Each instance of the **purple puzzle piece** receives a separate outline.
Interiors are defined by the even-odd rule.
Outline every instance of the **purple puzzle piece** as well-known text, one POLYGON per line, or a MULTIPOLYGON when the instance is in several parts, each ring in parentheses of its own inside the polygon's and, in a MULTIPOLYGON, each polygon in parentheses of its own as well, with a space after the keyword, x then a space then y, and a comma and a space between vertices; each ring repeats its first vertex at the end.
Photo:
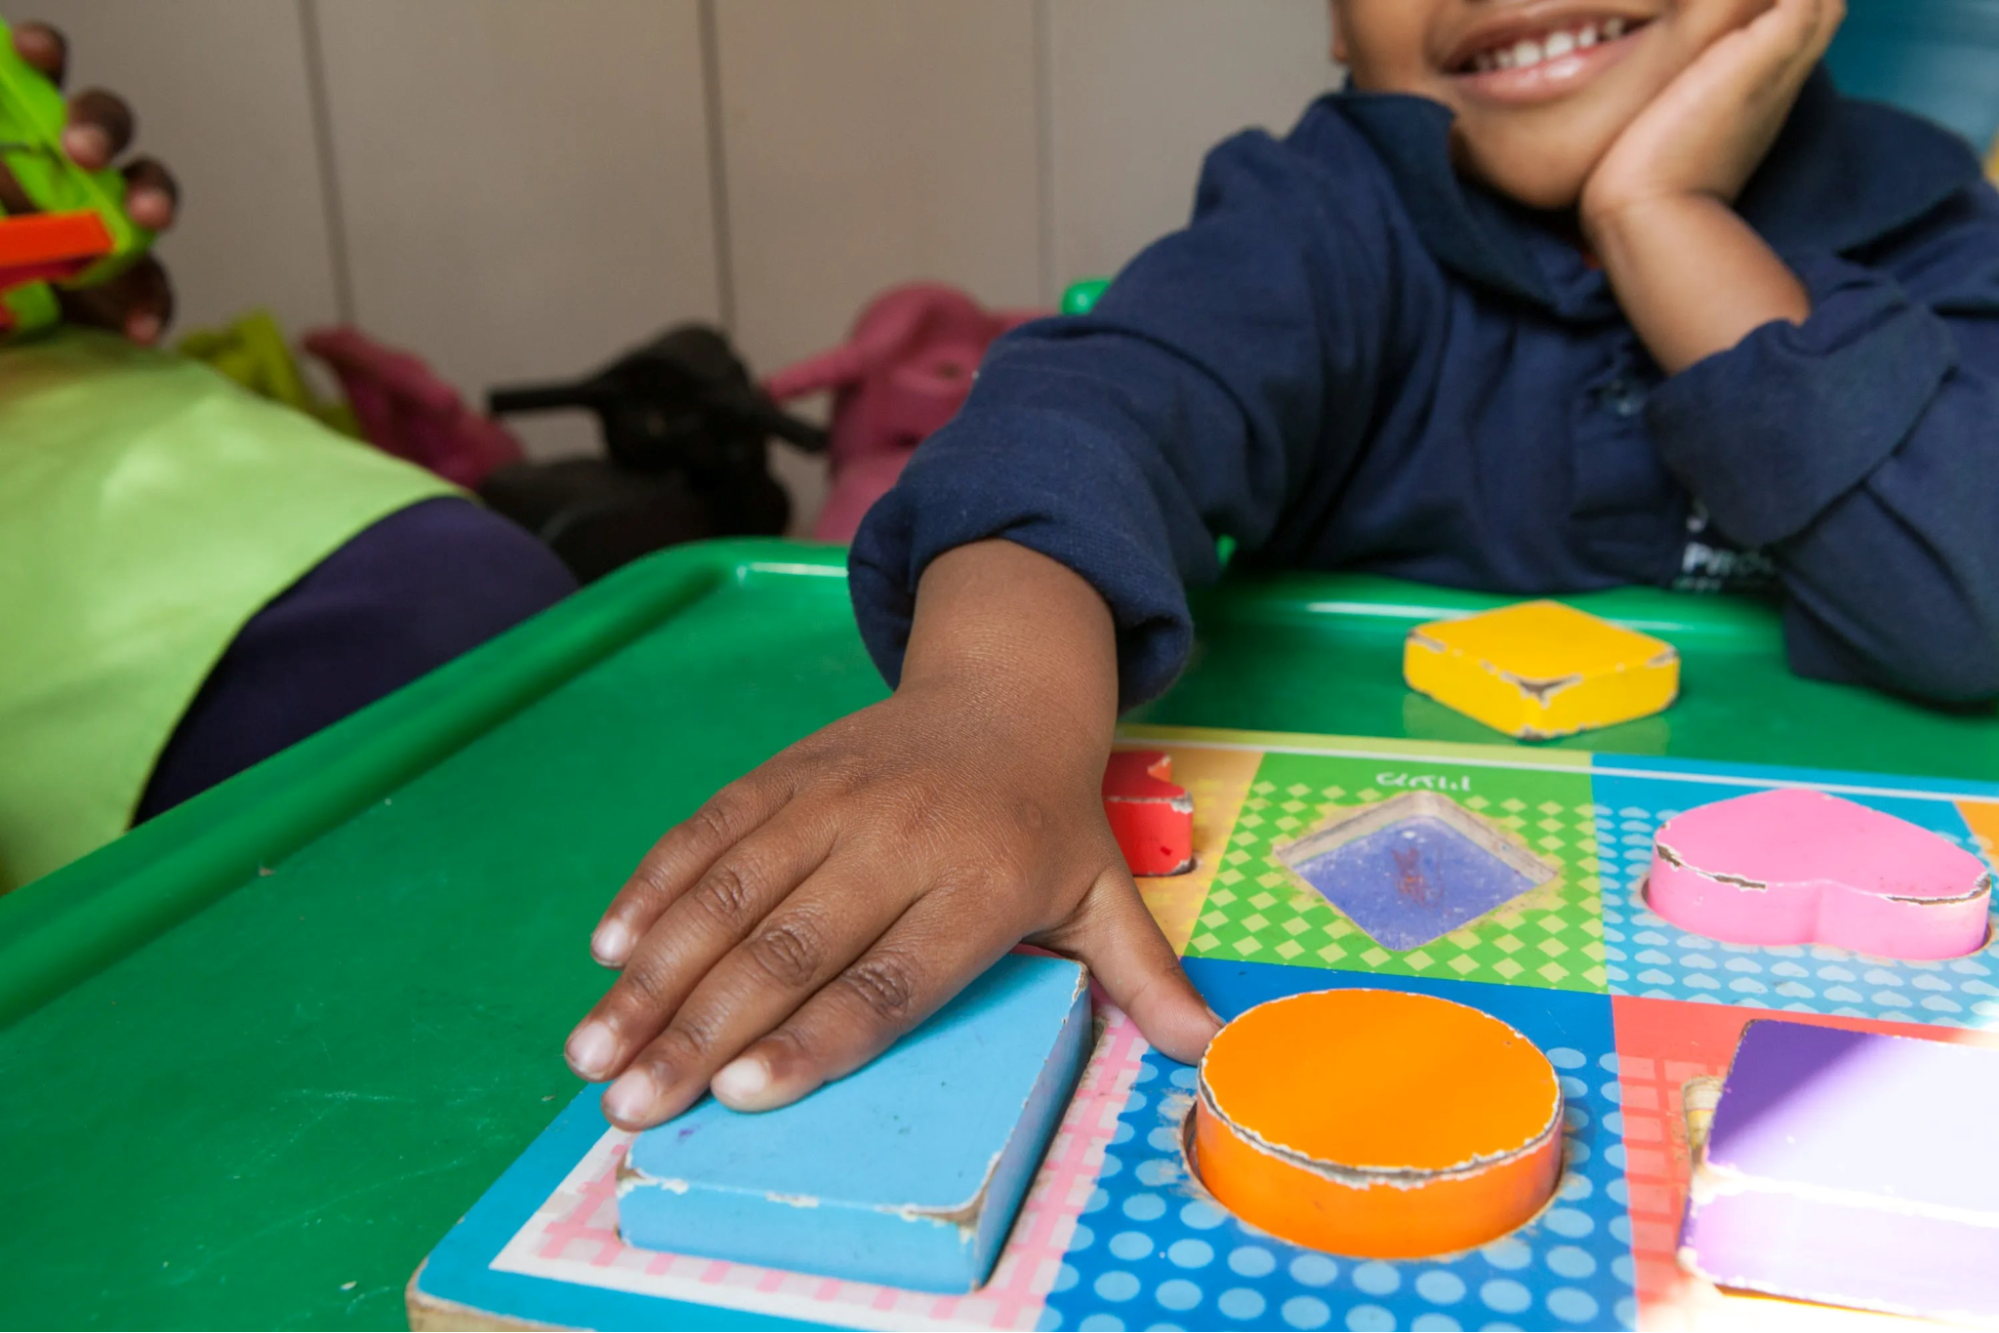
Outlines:
POLYGON ((1400 952, 1424 946, 1552 879, 1554 869, 1448 798, 1431 793, 1410 793, 1360 810, 1306 838, 1278 850, 1278 858, 1382 947, 1400 952))
POLYGON ((1999 1052, 1971 1046, 1768 1020, 1747 1026, 1717 1107, 1682 1238, 1683 1260, 1718 1285, 1801 1299, 1935 1318, 1999 1318, 1999 1155, 1990 1151, 1992 1109, 1999 1104, 1999 1052))

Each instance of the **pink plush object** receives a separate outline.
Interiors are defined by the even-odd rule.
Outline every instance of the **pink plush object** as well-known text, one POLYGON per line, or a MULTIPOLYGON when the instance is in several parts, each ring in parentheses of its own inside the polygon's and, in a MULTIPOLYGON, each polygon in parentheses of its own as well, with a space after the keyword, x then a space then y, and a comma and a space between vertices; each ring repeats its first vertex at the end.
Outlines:
POLYGON ((1702 806, 1668 821, 1657 832, 1646 897, 1653 911, 1683 929, 1724 942, 1760 945, 1823 944, 1901 960, 1935 960, 1971 954, 1985 945, 1993 875, 1980 859, 1928 830, 1854 802, 1808 790, 1780 788, 1702 806))
POLYGON ((458 485, 474 490, 497 467, 520 461, 524 452, 507 429, 467 406, 457 392, 414 355, 381 345, 354 328, 342 326, 306 333, 301 344, 335 373, 368 440, 385 452, 425 468, 458 485))
POLYGON ((778 371, 765 381, 766 392, 780 403, 825 390, 834 391, 829 443, 830 491, 812 532, 818 540, 850 542, 868 508, 890 488, 917 446, 954 415, 969 393, 975 371, 989 344, 1004 332, 1044 313, 1031 311, 989 312, 960 290, 931 282, 896 287, 874 299, 860 314, 846 343, 778 371))

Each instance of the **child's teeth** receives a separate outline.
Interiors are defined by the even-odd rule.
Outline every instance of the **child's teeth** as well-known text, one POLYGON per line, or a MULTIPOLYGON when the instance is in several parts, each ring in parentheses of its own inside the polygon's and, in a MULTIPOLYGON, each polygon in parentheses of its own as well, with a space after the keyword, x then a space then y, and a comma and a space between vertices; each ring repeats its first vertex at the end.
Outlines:
POLYGON ((1626 27, 1625 19, 1614 17, 1606 20, 1603 26, 1603 36, 1605 40, 1617 40, 1624 35, 1626 27))
POLYGON ((1492 58, 1496 68, 1502 70, 1514 69, 1515 61, 1514 51, 1509 48, 1494 52, 1492 58))
POLYGON ((1520 39, 1512 49, 1514 68, 1524 68, 1538 65, 1543 59, 1543 52, 1540 44, 1531 39, 1520 39))
POLYGON ((1556 32, 1547 38, 1544 47, 1546 59, 1553 60, 1571 54, 1576 45, 1575 38, 1567 32, 1556 32))
POLYGON ((1589 49, 1598 43, 1598 32, 1594 22, 1584 25, 1575 38, 1577 49, 1589 49))

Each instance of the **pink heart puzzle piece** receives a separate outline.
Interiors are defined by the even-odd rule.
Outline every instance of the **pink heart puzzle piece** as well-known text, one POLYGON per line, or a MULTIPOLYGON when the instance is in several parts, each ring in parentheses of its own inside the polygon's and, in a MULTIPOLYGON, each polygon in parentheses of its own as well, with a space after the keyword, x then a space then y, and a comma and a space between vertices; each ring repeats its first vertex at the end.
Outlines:
POLYGON ((1982 860, 1931 831, 1857 803, 1806 789, 1777 789, 1701 806, 1667 822, 1657 832, 1646 896, 1651 909, 1676 926, 1722 942, 1761 945, 1823 944, 1879 956, 1914 961, 1952 958, 1976 952, 1986 944, 1993 876, 1982 860))

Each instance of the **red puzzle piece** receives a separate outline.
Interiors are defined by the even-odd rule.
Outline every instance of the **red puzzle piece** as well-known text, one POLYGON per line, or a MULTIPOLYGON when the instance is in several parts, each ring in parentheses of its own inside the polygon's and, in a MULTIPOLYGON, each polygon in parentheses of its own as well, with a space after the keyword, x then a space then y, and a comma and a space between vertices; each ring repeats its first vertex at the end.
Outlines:
POLYGON ((1120 751, 1112 754, 1103 779, 1102 794, 1107 819, 1130 869, 1135 876, 1160 876, 1184 873, 1192 869, 1193 802, 1186 789, 1171 782, 1171 757, 1160 751, 1120 751))

